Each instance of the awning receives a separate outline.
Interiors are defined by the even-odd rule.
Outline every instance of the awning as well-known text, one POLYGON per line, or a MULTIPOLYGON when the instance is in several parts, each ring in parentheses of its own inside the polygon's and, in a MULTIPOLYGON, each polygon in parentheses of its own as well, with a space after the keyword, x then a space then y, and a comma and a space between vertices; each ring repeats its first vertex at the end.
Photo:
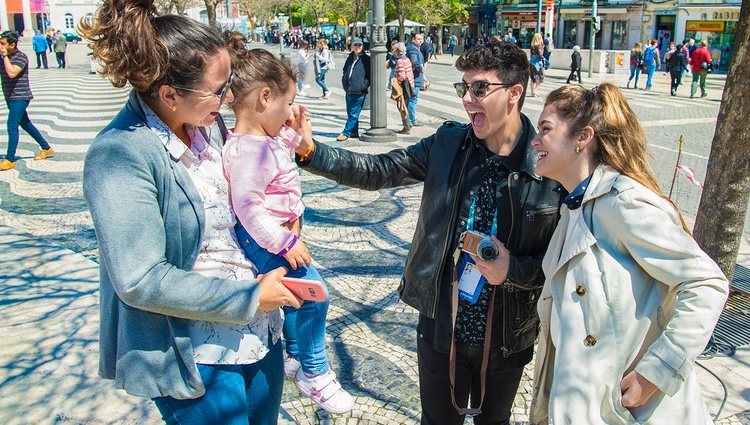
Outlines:
MULTIPOLYGON (((413 21, 406 19, 404 21, 404 27, 425 27, 426 25, 413 21)), ((396 19, 385 24, 386 27, 398 27, 400 22, 396 19)))
MULTIPOLYGON (((602 8, 598 8, 597 11, 598 14, 628 14, 628 8, 610 8, 604 7, 602 8)), ((562 8, 560 11, 561 14, 591 14, 592 10, 591 8, 562 8)))

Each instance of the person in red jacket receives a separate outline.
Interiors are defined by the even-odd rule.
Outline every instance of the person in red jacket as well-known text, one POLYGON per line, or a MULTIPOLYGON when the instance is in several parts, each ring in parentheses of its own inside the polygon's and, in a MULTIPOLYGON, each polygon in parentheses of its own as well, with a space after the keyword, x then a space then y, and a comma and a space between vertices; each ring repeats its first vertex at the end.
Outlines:
POLYGON ((691 98, 694 98, 699 82, 700 82, 701 97, 707 97, 706 86, 706 78, 708 73, 708 69, 712 63, 712 59, 707 47, 707 40, 702 40, 700 46, 690 55, 690 62, 692 74, 691 98))

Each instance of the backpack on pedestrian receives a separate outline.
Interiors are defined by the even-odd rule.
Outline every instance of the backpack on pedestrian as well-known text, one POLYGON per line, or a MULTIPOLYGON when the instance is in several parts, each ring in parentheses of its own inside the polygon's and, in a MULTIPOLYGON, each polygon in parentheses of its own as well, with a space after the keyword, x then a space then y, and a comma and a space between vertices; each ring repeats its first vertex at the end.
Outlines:
POLYGON ((655 52, 656 48, 654 47, 647 47, 644 53, 644 63, 647 64, 651 64, 654 62, 655 52))
POLYGON ((544 47, 547 52, 551 52, 554 50, 554 46, 553 41, 551 37, 549 37, 544 40, 544 47))

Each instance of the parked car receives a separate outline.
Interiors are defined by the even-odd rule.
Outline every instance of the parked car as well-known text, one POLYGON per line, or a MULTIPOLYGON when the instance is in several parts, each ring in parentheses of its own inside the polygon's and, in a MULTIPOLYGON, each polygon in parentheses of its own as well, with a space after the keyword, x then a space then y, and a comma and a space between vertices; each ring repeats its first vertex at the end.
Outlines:
POLYGON ((77 43, 83 39, 75 33, 67 32, 63 32, 65 33, 62 33, 65 37, 68 43, 77 43))

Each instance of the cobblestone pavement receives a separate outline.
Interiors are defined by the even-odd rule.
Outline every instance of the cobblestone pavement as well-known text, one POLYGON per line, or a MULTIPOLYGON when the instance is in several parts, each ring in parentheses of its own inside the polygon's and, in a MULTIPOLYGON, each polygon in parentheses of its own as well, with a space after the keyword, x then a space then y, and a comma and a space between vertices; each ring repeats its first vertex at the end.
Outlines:
MULTIPOLYGON (((346 415, 329 415, 301 396, 290 380, 284 390, 282 423, 315 424, 319 423, 418 424, 420 413, 415 345, 417 313, 399 300, 396 292, 415 223, 421 192, 420 184, 370 193, 342 186, 302 171, 304 200, 307 207, 303 237, 313 253, 315 264, 328 282, 332 300, 328 318, 327 339, 332 368, 357 401, 354 411, 346 415)), ((87 75, 88 67, 81 59, 80 66, 58 72, 30 70, 35 96, 28 113, 58 152, 53 160, 31 161, 38 146, 22 131, 17 169, 0 173, 0 223, 20 229, 97 261, 96 240, 81 189, 83 161, 89 143, 126 101, 127 89, 116 89, 96 75, 87 75)), ((674 166, 677 135, 683 133, 688 139, 683 163, 696 167, 698 178, 702 180, 719 105, 720 87, 709 85, 711 96, 707 99, 670 98, 666 93, 627 91, 632 105, 646 127, 651 143, 655 167, 663 186, 668 188, 674 166)), ((445 119, 465 120, 463 109, 449 82, 460 81, 460 73, 450 66, 429 65, 427 75, 433 84, 428 91, 420 93, 419 118, 427 126, 415 129, 412 135, 387 144, 368 144, 355 140, 335 142, 346 116, 338 77, 328 75, 334 93, 331 99, 298 98, 312 112, 316 139, 357 152, 377 153, 403 147, 427 135, 445 119)), ((527 424, 531 387, 532 364, 526 370, 513 409, 514 424, 527 424)), ((689 214, 696 210, 701 190, 679 176, 674 199, 689 214)), ((541 110, 543 98, 527 98, 524 110, 534 122, 541 110)), ((541 89, 543 95, 565 82, 553 71, 541 89)), ((389 100, 389 123, 399 123, 395 109, 389 100)), ((8 110, 0 104, 0 128, 4 128, 8 110)), ((731 417, 718 423, 741 424, 739 417, 731 417)), ((369 111, 364 111, 362 128, 367 129, 369 111)), ((72 46, 82 58, 83 46, 72 46)), ((344 56, 336 54, 340 70, 344 56)), ((624 76, 615 76, 624 85, 624 76)), ((317 93, 317 86, 307 91, 317 93)))

